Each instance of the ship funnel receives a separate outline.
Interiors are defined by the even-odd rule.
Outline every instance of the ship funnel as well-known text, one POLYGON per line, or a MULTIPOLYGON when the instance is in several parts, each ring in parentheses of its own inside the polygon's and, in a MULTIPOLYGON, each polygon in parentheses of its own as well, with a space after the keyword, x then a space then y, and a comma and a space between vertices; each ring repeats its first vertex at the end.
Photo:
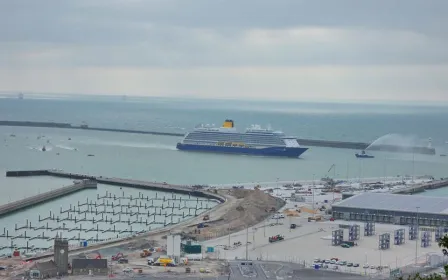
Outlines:
POLYGON ((227 119, 226 119, 223 125, 224 128, 232 128, 234 127, 234 123, 233 120, 227 119))

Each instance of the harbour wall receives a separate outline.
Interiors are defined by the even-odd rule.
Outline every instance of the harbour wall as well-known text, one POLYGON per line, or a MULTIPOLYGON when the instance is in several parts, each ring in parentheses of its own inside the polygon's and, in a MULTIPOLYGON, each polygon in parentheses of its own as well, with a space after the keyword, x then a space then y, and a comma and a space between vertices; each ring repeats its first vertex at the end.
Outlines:
POLYGON ((436 181, 408 187, 403 189, 398 190, 393 192, 395 194, 415 194, 423 192, 426 190, 429 190, 436 189, 444 187, 448 187, 448 179, 444 179, 442 180, 436 181))
POLYGON ((221 203, 225 202, 225 198, 217 194, 204 191, 185 185, 179 185, 164 183, 153 182, 129 179, 116 178, 88 175, 76 173, 70 173, 54 170, 31 170, 29 171, 7 171, 5 176, 9 177, 42 176, 51 176, 63 178, 82 180, 86 179, 96 181, 97 183, 111 185, 121 186, 142 189, 177 193, 210 199, 214 199, 220 201, 221 203))
MULTIPOLYGON (((186 134, 180 133, 161 132, 153 131, 134 130, 124 129, 103 128, 97 127, 90 127, 86 125, 80 125, 78 126, 67 123, 47 122, 16 121, 15 121, 0 121, 0 126, 11 126, 34 127, 60 128, 71 129, 79 129, 86 130, 110 132, 130 133, 141 134, 158 135, 169 136, 182 137, 186 134)), ((370 146, 370 143, 326 140, 310 139, 303 139, 299 138, 298 141, 301 145, 306 146, 326 147, 363 150, 370 146)), ((415 146, 404 147, 395 145, 376 145, 369 148, 372 150, 378 150, 391 152, 412 153, 434 155, 436 154, 435 148, 431 147, 415 146)))
MULTIPOLYGON (((89 189, 93 188, 94 189, 98 187, 95 181, 88 180, 84 180, 74 184, 54 190, 46 192, 30 197, 3 205, 0 206, 0 217, 10 214, 14 212, 23 210, 27 208, 59 198, 81 190, 89 189)), ((34 176, 29 174, 39 175, 43 175, 42 171, 31 171, 25 172, 21 172, 16 172, 10 173, 19 176, 34 176)))

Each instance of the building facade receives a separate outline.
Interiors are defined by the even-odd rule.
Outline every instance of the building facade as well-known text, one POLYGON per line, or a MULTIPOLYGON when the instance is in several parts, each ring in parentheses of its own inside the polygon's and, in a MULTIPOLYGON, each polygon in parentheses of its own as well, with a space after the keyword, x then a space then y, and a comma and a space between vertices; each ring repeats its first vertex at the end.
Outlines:
POLYGON ((448 227, 448 199, 441 197, 435 197, 411 195, 387 194, 383 193, 363 193, 348 198, 332 206, 332 211, 333 218, 341 220, 350 220, 357 221, 387 223, 403 225, 413 225, 417 224, 421 226, 442 227, 448 227))
POLYGON ((73 259, 72 264, 72 275, 82 275, 103 276, 107 276, 109 271, 107 264, 107 259, 73 259))
POLYGON ((29 278, 34 279, 39 279, 52 278, 58 276, 58 268, 52 259, 51 261, 37 263, 37 262, 33 264, 33 265, 27 273, 29 278))

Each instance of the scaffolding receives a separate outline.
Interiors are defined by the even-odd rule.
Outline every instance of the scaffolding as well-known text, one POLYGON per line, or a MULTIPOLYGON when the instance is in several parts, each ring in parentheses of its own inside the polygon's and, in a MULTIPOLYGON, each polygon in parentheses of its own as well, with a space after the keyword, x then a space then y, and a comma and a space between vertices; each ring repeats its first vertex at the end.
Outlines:
POLYGON ((418 226, 416 225, 410 225, 409 228, 409 240, 414 240, 418 239, 418 226))
POLYGON ((375 223, 373 222, 366 222, 364 226, 364 236, 371 236, 375 235, 375 223))
POLYGON ((438 242, 439 242, 440 239, 444 237, 445 234, 448 230, 448 228, 442 227, 438 227, 437 229, 436 227, 435 236, 435 241, 438 242))
POLYGON ((432 236, 431 232, 427 231, 423 231, 421 235, 421 247, 425 248, 431 246, 432 236))
POLYGON ((405 230, 403 227, 402 229, 398 229, 394 231, 394 244, 397 245, 401 245, 405 243, 405 230))
POLYGON ((360 238, 360 226, 356 224, 352 225, 351 225, 349 229, 349 241, 353 241, 361 239, 360 238))
POLYGON ((385 250, 390 248, 390 234, 388 233, 384 233, 379 235, 379 243, 378 248, 381 250, 385 250))
POLYGON ((338 246, 342 244, 343 240, 343 229, 332 230, 332 245, 334 246, 338 246))

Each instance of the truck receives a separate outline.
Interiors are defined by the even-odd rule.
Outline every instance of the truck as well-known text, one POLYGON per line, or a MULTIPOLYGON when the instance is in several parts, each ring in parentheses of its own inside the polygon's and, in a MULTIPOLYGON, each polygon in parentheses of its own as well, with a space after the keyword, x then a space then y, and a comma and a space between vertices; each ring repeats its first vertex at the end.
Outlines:
POLYGON ((160 256, 154 263, 155 266, 174 266, 176 265, 174 260, 167 256, 160 256))
POLYGON ((315 221, 321 221, 322 220, 322 216, 316 216, 314 217, 308 217, 308 222, 315 221))

